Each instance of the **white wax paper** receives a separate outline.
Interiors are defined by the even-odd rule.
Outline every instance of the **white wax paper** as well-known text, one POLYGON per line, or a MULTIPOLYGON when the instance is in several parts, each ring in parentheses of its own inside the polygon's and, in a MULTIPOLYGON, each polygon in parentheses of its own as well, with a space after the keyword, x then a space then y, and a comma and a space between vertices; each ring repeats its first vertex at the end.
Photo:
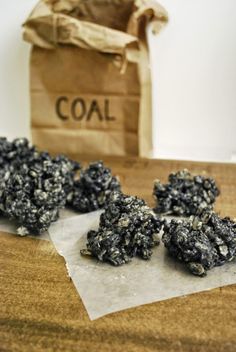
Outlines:
POLYGON ((94 258, 86 257, 80 255, 80 250, 86 247, 86 235, 89 230, 98 228, 100 211, 95 212, 59 221, 51 225, 49 232, 51 238, 57 250, 65 259, 68 271, 82 299, 91 320, 101 317, 107 314, 128 308, 197 292, 236 283, 236 268, 235 261, 213 269, 209 271, 206 277, 200 278, 191 274, 182 263, 177 262, 167 254, 167 252, 162 244, 155 248, 151 260, 147 261, 138 258, 134 258, 132 262, 119 267, 114 267, 109 264, 100 262, 94 258))

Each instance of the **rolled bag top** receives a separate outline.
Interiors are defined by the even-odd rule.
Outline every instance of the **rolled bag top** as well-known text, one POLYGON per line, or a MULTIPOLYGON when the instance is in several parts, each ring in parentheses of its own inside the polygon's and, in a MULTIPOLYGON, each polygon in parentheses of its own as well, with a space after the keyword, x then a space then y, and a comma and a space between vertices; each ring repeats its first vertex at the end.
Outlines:
POLYGON ((146 28, 149 23, 152 28, 152 32, 158 34, 168 20, 168 16, 166 10, 154 0, 51 0, 41 0, 35 7, 23 25, 23 39, 28 42, 36 46, 46 49, 54 49, 62 45, 73 45, 80 48, 98 51, 104 53, 119 55, 132 62, 137 62, 139 49, 139 44, 141 40, 146 41, 146 28), (128 19, 125 30, 119 30, 108 27, 103 19, 107 16, 114 17, 117 22, 119 19, 115 18, 117 6, 123 6, 127 7, 127 11, 126 16, 128 19), (81 12, 86 14, 86 21, 70 14, 81 12))

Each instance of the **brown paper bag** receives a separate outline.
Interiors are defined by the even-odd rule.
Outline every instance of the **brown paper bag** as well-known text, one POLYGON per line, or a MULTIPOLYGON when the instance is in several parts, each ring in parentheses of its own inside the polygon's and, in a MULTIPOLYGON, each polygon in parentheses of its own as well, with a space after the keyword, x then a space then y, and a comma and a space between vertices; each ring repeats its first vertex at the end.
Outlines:
POLYGON ((148 51, 146 36, 146 26, 150 21, 154 32, 158 33, 167 20, 166 11, 153 0, 41 0, 30 15, 24 25, 24 39, 33 44, 30 63, 31 122, 33 142, 40 147, 54 153, 59 152, 69 154, 132 155, 136 155, 150 157, 152 152, 152 130, 151 85, 148 51))

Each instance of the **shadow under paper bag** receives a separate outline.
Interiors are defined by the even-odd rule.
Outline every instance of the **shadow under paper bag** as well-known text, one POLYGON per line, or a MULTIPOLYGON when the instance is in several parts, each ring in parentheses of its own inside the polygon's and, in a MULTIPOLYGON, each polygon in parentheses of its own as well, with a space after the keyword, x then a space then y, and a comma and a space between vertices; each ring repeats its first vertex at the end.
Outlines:
POLYGON ((183 264, 175 261, 167 253, 162 243, 154 249, 151 260, 147 261, 138 258, 134 258, 131 263, 118 267, 111 266, 110 264, 99 262, 98 259, 85 257, 80 255, 80 250, 86 247, 86 235, 89 230, 97 230, 99 223, 99 218, 102 211, 95 212, 79 216, 69 219, 61 220, 51 226, 49 232, 52 240, 57 250, 65 259, 69 273, 77 290, 81 297, 91 320, 96 319, 110 313, 137 306, 210 289, 236 283, 236 271, 234 263, 228 263, 223 266, 212 269, 205 278, 201 278, 197 277, 188 272, 183 264))

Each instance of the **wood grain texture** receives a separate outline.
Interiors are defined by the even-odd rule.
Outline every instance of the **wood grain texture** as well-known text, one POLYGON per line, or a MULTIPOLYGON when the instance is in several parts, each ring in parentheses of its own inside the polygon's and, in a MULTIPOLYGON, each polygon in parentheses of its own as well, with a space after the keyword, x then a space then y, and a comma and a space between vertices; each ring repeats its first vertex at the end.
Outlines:
MULTIPOLYGON (((77 351, 96 351, 133 352, 159 351, 228 352, 236 352, 236 285, 216 289, 209 291, 146 305, 109 315, 92 322, 90 321, 72 282, 68 279, 63 258, 58 255, 51 243, 29 238, 20 238, 16 236, 0 233, 0 351, 66 351, 70 352, 77 351)), ((216 203, 216 210, 225 215, 236 217, 236 164, 201 163, 177 161, 164 161, 127 158, 105 158, 106 162, 120 178, 124 192, 141 196, 152 206, 153 202, 152 195, 153 179, 158 178, 162 181, 166 181, 169 173, 184 168, 197 173, 204 171, 215 178, 221 189, 221 194, 216 203)))

